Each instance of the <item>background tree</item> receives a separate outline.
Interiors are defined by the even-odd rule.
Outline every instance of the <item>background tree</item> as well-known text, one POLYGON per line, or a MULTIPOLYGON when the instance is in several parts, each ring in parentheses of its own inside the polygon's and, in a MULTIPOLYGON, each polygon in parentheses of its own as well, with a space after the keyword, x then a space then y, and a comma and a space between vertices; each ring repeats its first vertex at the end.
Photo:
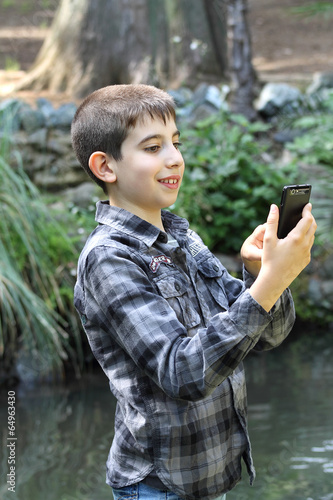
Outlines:
POLYGON ((248 7, 248 0, 203 0, 210 29, 216 56, 222 67, 228 69, 227 76, 231 80, 232 90, 230 104, 233 111, 245 115, 248 119, 252 120, 256 118, 256 112, 253 106, 254 97, 257 78, 252 62, 252 56, 251 39, 249 25, 247 17, 248 7), (227 39, 221 36, 220 25, 227 26, 227 39))
POLYGON ((76 97, 82 97, 97 88, 109 84, 137 82, 168 86, 184 83, 195 85, 199 80, 213 81, 222 80, 226 67, 226 31, 225 18, 207 18, 207 2, 187 0, 99 0, 98 3, 92 0, 61 0, 50 31, 30 72, 21 84, 20 88, 48 89, 52 91, 67 92, 76 97), (213 25, 213 36, 211 31, 213 25))
POLYGON ((249 26, 247 18, 248 6, 248 0, 227 0, 228 18, 229 67, 232 84, 231 108, 236 112, 244 115, 250 120, 255 119, 256 115, 253 105, 256 80, 256 74, 252 62, 251 40, 249 26))

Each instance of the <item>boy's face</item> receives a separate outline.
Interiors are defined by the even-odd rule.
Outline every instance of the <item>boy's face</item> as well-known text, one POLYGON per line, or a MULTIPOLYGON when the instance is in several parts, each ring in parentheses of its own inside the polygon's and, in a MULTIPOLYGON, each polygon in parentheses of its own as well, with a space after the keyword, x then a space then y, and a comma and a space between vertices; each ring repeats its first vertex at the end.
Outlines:
POLYGON ((112 168, 116 177, 116 181, 110 185, 110 199, 114 204, 131 212, 151 222, 156 224, 156 217, 160 216, 160 210, 171 205, 176 201, 184 171, 184 162, 179 149, 179 132, 173 119, 169 119, 165 125, 162 120, 145 117, 143 121, 138 122, 135 127, 131 129, 121 148, 122 159, 118 161, 112 160, 112 168))

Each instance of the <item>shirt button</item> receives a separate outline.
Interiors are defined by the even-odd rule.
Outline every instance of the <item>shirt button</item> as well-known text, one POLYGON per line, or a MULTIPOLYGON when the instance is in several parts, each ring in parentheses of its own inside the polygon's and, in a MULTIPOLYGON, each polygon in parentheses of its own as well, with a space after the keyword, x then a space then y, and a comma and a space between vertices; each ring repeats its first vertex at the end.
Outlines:
POLYGON ((177 282, 175 284, 175 288, 177 292, 179 292, 181 288, 180 284, 177 282))
POLYGON ((217 265, 213 265, 213 270, 217 272, 218 270, 219 272, 219 267, 217 265))
POLYGON ((158 237, 158 240, 164 243, 166 243, 168 240, 168 238, 166 234, 161 232, 160 233, 158 237))

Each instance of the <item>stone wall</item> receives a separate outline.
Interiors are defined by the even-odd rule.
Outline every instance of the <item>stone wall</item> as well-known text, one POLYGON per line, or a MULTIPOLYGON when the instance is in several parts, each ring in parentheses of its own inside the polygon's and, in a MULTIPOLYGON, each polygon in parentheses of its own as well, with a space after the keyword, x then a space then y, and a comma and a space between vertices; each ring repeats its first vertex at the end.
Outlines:
MULTIPOLYGON (((83 170, 75 156, 71 145, 70 128, 76 109, 76 105, 71 103, 63 105, 56 109, 48 100, 40 98, 36 102, 36 107, 34 108, 21 101, 14 99, 3 101, 0 105, 0 114, 3 118, 2 122, 7 124, 7 130, 4 126, 1 133, 9 137, 22 159, 24 169, 37 187, 42 191, 59 195, 64 200, 70 201, 84 207, 98 191, 98 189, 83 170)), ((13 156, 12 163, 18 161, 13 156)))

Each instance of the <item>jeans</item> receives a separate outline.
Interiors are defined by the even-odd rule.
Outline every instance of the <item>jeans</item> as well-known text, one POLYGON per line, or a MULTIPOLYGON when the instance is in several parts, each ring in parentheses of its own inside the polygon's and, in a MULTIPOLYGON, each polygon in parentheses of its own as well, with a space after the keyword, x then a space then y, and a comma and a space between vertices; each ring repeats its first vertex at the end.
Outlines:
MULTIPOLYGON (((182 500, 179 496, 169 491, 162 491, 151 487, 143 483, 139 483, 118 489, 112 488, 114 500, 182 500)), ((218 500, 226 500, 226 496, 225 494, 215 499, 218 500)))

